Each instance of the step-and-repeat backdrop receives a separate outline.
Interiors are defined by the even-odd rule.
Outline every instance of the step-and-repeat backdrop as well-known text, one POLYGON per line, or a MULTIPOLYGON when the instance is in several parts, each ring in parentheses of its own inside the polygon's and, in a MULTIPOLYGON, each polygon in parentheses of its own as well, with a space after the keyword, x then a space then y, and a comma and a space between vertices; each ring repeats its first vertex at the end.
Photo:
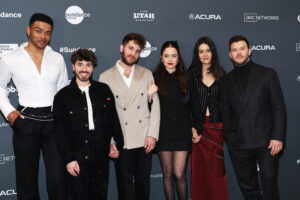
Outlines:
MULTIPOLYGON (((279 178, 280 195, 282 200, 295 200, 300 199, 300 150, 299 146, 300 138, 299 125, 300 103, 300 1, 296 0, 283 1, 275 0, 264 0, 240 1, 234 0, 222 1, 212 0, 208 1, 198 0, 150 0, 115 0, 107 1, 91 0, 87 1, 81 0, 54 0, 50 1, 42 0, 0 0, 0 56, 5 54, 17 48, 22 42, 27 41, 26 30, 30 16, 36 12, 42 12, 52 17, 54 21, 54 30, 50 46, 63 55, 67 65, 69 77, 73 77, 70 59, 72 52, 81 47, 88 48, 95 52, 99 60, 99 65, 95 70, 93 77, 98 80, 99 74, 113 65, 120 58, 119 47, 124 35, 130 32, 140 32, 147 38, 147 45, 141 56, 139 64, 153 70, 159 61, 160 47, 165 40, 177 40, 180 46, 183 58, 187 66, 191 63, 193 45, 200 36, 209 36, 215 41, 220 57, 221 63, 228 72, 232 69, 232 64, 228 56, 228 41, 231 36, 238 34, 243 34, 249 39, 253 53, 252 57, 255 62, 274 68, 278 73, 284 93, 288 116, 287 140, 285 149, 280 162, 279 178)), ((16 199, 16 194, 14 162, 15 159, 12 146, 12 131, 10 126, 4 118, 0 115, 0 199, 16 199)), ((154 155, 151 177, 151 199, 164 199, 163 192, 162 174, 157 155, 154 155)), ((242 197, 226 150, 225 155, 226 170, 228 179, 229 200, 242 200, 242 197)), ((109 199, 117 199, 117 191, 113 163, 111 163, 109 190, 109 199)), ((43 161, 41 157, 40 174, 40 189, 41 199, 47 199, 43 161)), ((7 88, 13 105, 17 105, 17 91, 11 83, 7 88)), ((189 177, 189 167, 186 173, 189 177)))

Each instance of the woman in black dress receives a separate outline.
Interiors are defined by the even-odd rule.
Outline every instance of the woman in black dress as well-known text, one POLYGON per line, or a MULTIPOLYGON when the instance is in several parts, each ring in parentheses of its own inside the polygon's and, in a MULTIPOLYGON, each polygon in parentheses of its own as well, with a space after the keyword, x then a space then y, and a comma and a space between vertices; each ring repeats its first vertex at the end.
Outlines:
POLYGON ((155 83, 157 83, 161 109, 161 118, 159 140, 156 147, 163 171, 163 180, 166 199, 171 200, 175 199, 175 194, 173 184, 173 173, 175 179, 177 195, 180 200, 184 200, 188 199, 187 190, 187 182, 185 172, 188 154, 192 147, 192 135, 191 128, 192 126, 190 117, 188 83, 185 71, 185 67, 180 54, 179 47, 176 41, 167 41, 162 45, 161 50, 160 61, 154 74, 155 83))

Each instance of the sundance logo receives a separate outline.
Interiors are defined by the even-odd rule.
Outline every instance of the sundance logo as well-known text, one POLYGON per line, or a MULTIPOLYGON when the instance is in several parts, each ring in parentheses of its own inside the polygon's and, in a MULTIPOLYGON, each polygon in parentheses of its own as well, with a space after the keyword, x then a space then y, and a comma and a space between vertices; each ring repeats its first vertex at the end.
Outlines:
POLYGON ((259 15, 256 13, 244 13, 244 22, 251 22, 266 21, 277 21, 279 20, 279 16, 269 16, 259 15))
POLYGON ((22 13, 11 13, 1 12, 0 14, 0 18, 22 18, 22 13))
POLYGON ((140 57, 144 58, 149 56, 150 55, 152 51, 157 51, 157 47, 152 47, 150 43, 147 41, 146 42, 145 48, 141 51, 140 57))
POLYGON ((300 16, 299 14, 297 18, 298 22, 300 22, 300 16))
POLYGON ((298 51, 299 53, 300 49, 300 43, 296 43, 296 51, 298 51))
POLYGON ((66 9, 65 16, 66 20, 70 23, 76 25, 76 24, 80 24, 83 20, 86 17, 90 18, 90 13, 84 13, 84 12, 81 8, 81 7, 74 5, 66 9))
POLYGON ((297 159, 296 163, 299 164, 300 164, 300 159, 297 159))
POLYGON ((133 19, 138 22, 148 22, 152 21, 151 22, 155 20, 155 13, 151 13, 146 10, 142 10, 144 11, 141 11, 137 13, 133 13, 133 19))
POLYGON ((8 196, 17 195, 16 191, 13 189, 7 189, 9 190, 4 190, 0 191, 0 197, 3 196, 8 196))
POLYGON ((222 19, 221 15, 217 14, 196 14, 190 13, 189 15, 189 19, 192 20, 214 20, 212 21, 218 20, 222 20, 222 19))
POLYGON ((0 44, 0 56, 2 56, 13 51, 14 50, 18 48, 18 44, 0 44))
MULTIPOLYGON (((59 50, 60 53, 72 53, 76 51, 82 47, 73 48, 67 47, 60 47, 59 50)), ((89 50, 90 50, 95 53, 96 52, 96 48, 85 48, 89 50)))
MULTIPOLYGON (((297 77, 297 81, 299 81, 300 83, 300 75, 298 76, 297 77)), ((300 162, 300 158, 299 161, 300 162)), ((300 163, 299 163, 299 164, 300 164, 300 163)))
POLYGON ((5 156, 5 154, 0 154, 0 164, 6 164, 7 162, 14 161, 15 160, 15 156, 5 156))
POLYGON ((254 51, 275 51, 276 49, 277 48, 273 45, 253 45, 252 47, 251 45, 251 50, 254 51))

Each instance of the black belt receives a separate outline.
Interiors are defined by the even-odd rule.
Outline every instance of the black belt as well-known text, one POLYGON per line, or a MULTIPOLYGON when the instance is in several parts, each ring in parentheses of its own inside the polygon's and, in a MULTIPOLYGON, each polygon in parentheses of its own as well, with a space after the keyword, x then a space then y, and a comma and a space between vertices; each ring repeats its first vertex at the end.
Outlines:
POLYGON ((53 117, 52 108, 51 106, 45 107, 35 107, 37 108, 31 107, 26 107, 19 105, 19 109, 21 114, 26 118, 39 121, 53 121, 53 117))

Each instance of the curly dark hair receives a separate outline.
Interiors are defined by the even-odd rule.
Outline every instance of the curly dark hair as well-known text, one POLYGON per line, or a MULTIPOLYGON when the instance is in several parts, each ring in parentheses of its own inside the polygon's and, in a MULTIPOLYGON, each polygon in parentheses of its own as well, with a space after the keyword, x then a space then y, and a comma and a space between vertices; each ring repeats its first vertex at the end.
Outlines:
POLYGON ((86 61, 90 61, 92 63, 93 67, 96 67, 97 65, 97 58, 93 52, 93 51, 83 48, 81 48, 79 49, 72 54, 71 59, 72 64, 75 64, 77 60, 82 61, 82 60, 86 61))
POLYGON ((139 45, 141 49, 144 49, 146 42, 146 41, 143 35, 138 33, 128 33, 128 34, 124 36, 122 43, 124 45, 126 45, 129 41, 133 40, 134 41, 139 45))

